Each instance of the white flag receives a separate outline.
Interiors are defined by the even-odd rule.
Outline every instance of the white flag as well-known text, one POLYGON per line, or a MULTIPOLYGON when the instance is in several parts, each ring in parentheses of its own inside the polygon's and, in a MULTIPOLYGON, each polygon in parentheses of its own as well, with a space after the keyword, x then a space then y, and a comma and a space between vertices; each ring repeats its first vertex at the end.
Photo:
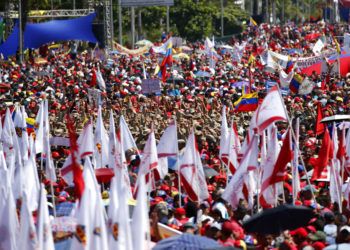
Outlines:
POLYGON ((255 114, 252 119, 255 117, 256 121, 256 127, 260 133, 271 124, 274 122, 279 121, 286 121, 288 120, 288 116, 285 111, 284 104, 281 97, 279 92, 277 86, 273 86, 270 90, 256 111, 255 114))
POLYGON ((158 160, 156 144, 155 137, 153 130, 153 128, 149 135, 143 151, 140 165, 138 175, 139 177, 143 178, 143 176, 146 176, 146 183, 150 189, 147 190, 149 190, 155 188, 155 182, 160 179, 160 175, 158 171, 158 160))
POLYGON ((27 129, 26 122, 25 117, 26 119, 26 114, 23 106, 21 107, 16 107, 14 120, 14 124, 16 132, 18 137, 18 141, 22 160, 24 161, 28 159, 29 143, 27 129))
POLYGON ((261 190, 259 200, 260 198, 261 203, 264 206, 268 204, 274 206, 276 203, 277 195, 275 187, 275 185, 269 185, 269 181, 272 174, 274 170, 274 168, 280 149, 277 138, 277 129, 275 125, 274 125, 269 129, 271 130, 268 142, 266 159, 262 162, 261 166, 262 172, 261 190))
POLYGON ((168 126, 161 137, 157 146, 158 156, 158 160, 159 164, 158 169, 161 178, 163 179, 168 172, 168 157, 177 158, 178 152, 178 145, 177 132, 176 121, 172 121, 168 126))
POLYGON ((86 122, 80 135, 77 140, 79 153, 80 158, 82 159, 86 156, 88 156, 92 155, 94 151, 94 147, 95 143, 94 142, 93 129, 93 125, 91 121, 92 120, 90 120, 86 122))
MULTIPOLYGON (((248 147, 246 152, 242 159, 242 160, 234 175, 233 175, 224 192, 222 195, 222 198, 229 202, 234 209, 238 206, 240 199, 244 198, 243 191, 243 186, 245 181, 245 177, 248 175, 248 171, 250 171, 256 168, 256 166, 252 166, 252 162, 257 160, 258 154, 258 140, 257 136, 253 136, 248 147)), ((253 164, 257 164, 255 162, 253 164)))
POLYGON ((109 232, 108 236, 109 240, 109 248, 112 249, 125 250, 132 249, 132 237, 130 225, 129 216, 128 197, 126 187, 119 182, 117 182, 115 177, 111 180, 110 197, 110 203, 108 208, 109 224, 108 222, 109 232))
POLYGON ((138 183, 139 181, 137 196, 137 202, 133 212, 131 225, 131 229, 133 240, 133 250, 140 250, 149 249, 148 242, 149 244, 150 230, 150 226, 148 212, 149 208, 148 207, 147 194, 146 196, 147 188, 145 182, 145 176, 139 173, 138 183))
POLYGON ((44 148, 43 146, 42 156, 45 160, 45 172, 46 176, 50 181, 55 182, 56 180, 56 175, 55 168, 52 157, 51 153, 50 136, 50 127, 49 123, 48 106, 48 102, 46 99, 44 102, 44 114, 43 127, 44 131, 43 132, 43 140, 44 148))
POLYGON ((83 175, 85 186, 83 194, 76 213, 77 222, 76 231, 74 235, 71 247, 71 250, 82 249, 86 249, 90 250, 94 249, 93 242, 93 226, 95 215, 96 204, 98 195, 100 195, 98 190, 96 178, 89 157, 86 156, 84 166, 83 175))
POLYGON ((131 133, 125 120, 123 116, 120 116, 120 130, 122 137, 123 147, 125 151, 132 149, 136 150, 138 152, 137 146, 135 141, 131 133))
POLYGON ((290 83, 294 76, 294 72, 293 70, 287 74, 283 69, 280 69, 279 74, 279 76, 281 87, 285 88, 289 87, 290 83))
POLYGON ((195 139, 193 131, 189 136, 184 152, 180 162, 180 169, 181 179, 187 193, 191 200, 200 202, 208 198, 209 196, 208 190, 207 186, 204 172, 199 153, 196 144, 195 139))
POLYGON ((102 91, 105 91, 106 89, 106 85, 104 80, 100 71, 100 69, 99 67, 96 73, 96 79, 99 86, 102 91))
POLYGON ((7 192, 4 190, 0 190, 0 196, 3 201, 0 205, 3 204, 0 208, 0 224, 2 239, 0 242, 0 249, 13 250, 18 250, 19 241, 18 243, 19 235, 19 226, 16 208, 15 200, 12 193, 11 189, 7 190, 7 192))
POLYGON ((38 241, 36 231, 34 224, 32 213, 29 209, 26 195, 24 194, 22 198, 21 210, 20 215, 20 230, 19 241, 19 245, 18 249, 25 250, 36 250, 38 247, 38 241))
POLYGON ((219 155, 222 161, 227 163, 228 159, 230 142, 229 141, 229 131, 227 123, 226 112, 226 108, 227 107, 223 106, 221 120, 221 127, 220 144, 220 148, 219 155))
POLYGON ((235 171, 239 164, 238 163, 238 155, 241 149, 240 141, 234 127, 234 120, 232 119, 230 128, 229 129, 229 145, 228 160, 228 164, 227 164, 232 174, 234 174, 235 171))
POLYGON ((94 138, 96 146, 95 149, 96 165, 97 163, 96 168, 100 168, 104 167, 109 164, 108 163, 108 152, 109 142, 108 135, 103 123, 102 114, 102 109, 99 105, 95 133, 95 138, 94 138))
POLYGON ((23 176, 26 178, 23 178, 24 182, 23 185, 23 189, 27 196, 28 200, 28 206, 31 212, 37 209, 38 205, 40 190, 40 183, 38 175, 36 162, 35 157, 35 146, 34 141, 32 137, 30 137, 30 142, 29 140, 30 148, 30 154, 29 159, 25 161, 23 169, 23 176))
POLYGON ((42 153, 44 145, 43 140, 44 140, 43 135, 44 137, 44 102, 43 100, 40 104, 39 110, 37 114, 35 125, 36 129, 35 130, 36 139, 35 142, 36 152, 37 154, 42 153))
POLYGON ((96 206, 94 210, 94 215, 93 219, 94 219, 93 225, 92 238, 92 248, 95 250, 103 250, 108 249, 107 227, 106 222, 106 216, 104 206, 102 202, 102 198, 99 192, 98 193, 98 197, 96 197, 96 206))
POLYGON ((114 169, 115 177, 117 183, 124 187, 127 193, 127 197, 131 198, 132 196, 130 181, 125 154, 122 140, 123 140, 122 130, 119 130, 119 137, 116 133, 115 128, 115 124, 113 115, 113 111, 111 109, 110 114, 109 137, 109 166, 114 169))
POLYGON ((325 40, 324 42, 325 38, 324 37, 320 37, 316 43, 315 44, 312 50, 315 55, 317 56, 321 54, 321 52, 325 45, 325 40))
POLYGON ((46 191, 43 184, 41 184, 40 197, 39 207, 38 212, 37 231, 38 243, 38 249, 41 250, 54 250, 54 243, 51 226, 47 202, 46 191))

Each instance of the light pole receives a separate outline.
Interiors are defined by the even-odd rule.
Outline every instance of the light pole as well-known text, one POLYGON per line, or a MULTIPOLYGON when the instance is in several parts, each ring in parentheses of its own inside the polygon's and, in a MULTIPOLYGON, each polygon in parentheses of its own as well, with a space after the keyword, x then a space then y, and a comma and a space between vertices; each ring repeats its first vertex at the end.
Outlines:
POLYGON ((23 61, 23 26, 22 28, 23 24, 22 7, 22 0, 19 0, 19 6, 18 10, 19 20, 19 60, 21 64, 23 61))

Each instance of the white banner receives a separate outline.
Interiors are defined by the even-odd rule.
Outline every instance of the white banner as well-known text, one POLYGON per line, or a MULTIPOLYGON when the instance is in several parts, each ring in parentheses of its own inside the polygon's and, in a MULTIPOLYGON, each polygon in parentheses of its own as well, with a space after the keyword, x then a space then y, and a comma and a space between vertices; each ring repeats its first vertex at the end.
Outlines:
POLYGON ((326 56, 326 58, 329 58, 335 56, 337 56, 337 52, 334 50, 330 50, 323 52, 322 55, 318 56, 307 57, 295 58, 291 59, 296 62, 298 68, 301 69, 309 67, 313 65, 324 61, 326 56))

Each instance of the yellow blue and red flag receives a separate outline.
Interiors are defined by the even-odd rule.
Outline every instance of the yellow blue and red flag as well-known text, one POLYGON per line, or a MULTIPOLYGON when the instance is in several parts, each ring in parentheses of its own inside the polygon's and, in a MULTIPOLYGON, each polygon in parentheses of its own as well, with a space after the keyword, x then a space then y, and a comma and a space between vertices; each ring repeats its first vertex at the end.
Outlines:
POLYGON ((160 72, 162 77, 162 81, 165 82, 167 77, 166 76, 166 68, 167 66, 171 66, 173 62, 172 53, 172 45, 173 47, 172 40, 172 39, 171 36, 167 42, 167 48, 165 56, 160 66, 160 72))
POLYGON ((292 80, 291 81, 289 86, 290 90, 294 93, 298 93, 300 86, 302 83, 304 79, 303 78, 300 74, 295 73, 292 80))
POLYGON ((257 109, 259 102, 258 96, 258 92, 254 92, 252 93, 246 94, 242 96, 234 103, 234 107, 236 112, 245 112, 254 111, 257 109))

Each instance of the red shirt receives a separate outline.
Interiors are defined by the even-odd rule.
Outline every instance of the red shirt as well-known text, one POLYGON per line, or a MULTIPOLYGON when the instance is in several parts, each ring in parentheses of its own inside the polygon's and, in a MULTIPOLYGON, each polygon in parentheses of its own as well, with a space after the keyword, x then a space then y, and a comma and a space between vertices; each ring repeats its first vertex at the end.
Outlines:
POLYGON ((222 239, 218 239, 218 243, 224 246, 230 246, 235 247, 235 244, 236 240, 231 238, 226 239, 224 242, 222 239))

